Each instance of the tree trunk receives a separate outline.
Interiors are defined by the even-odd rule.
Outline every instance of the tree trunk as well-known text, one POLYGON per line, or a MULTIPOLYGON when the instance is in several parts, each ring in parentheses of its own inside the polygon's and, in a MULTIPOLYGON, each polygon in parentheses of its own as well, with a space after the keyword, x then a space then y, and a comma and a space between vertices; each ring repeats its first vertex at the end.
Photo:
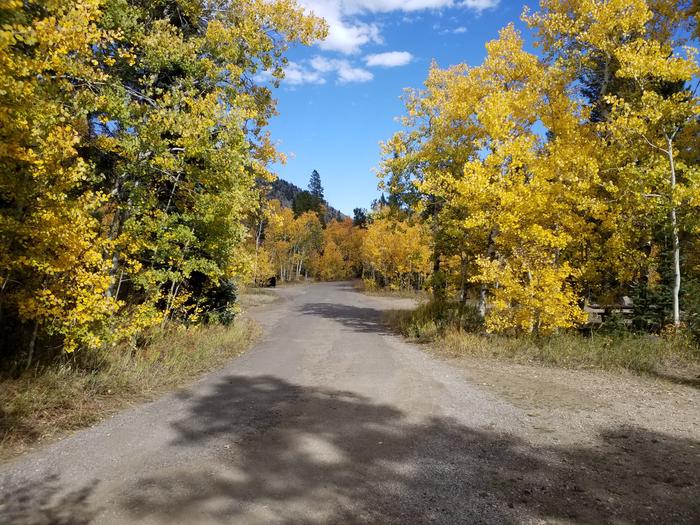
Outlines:
POLYGON ((161 322, 161 328, 163 328, 167 322, 170 312, 170 308, 174 301, 174 294, 176 283, 174 279, 171 282, 171 286, 166 300, 166 304, 163 315, 163 318, 161 322))
POLYGON ((253 285, 257 286, 260 280, 260 276, 258 275, 259 257, 259 250, 262 236, 264 220, 261 220, 257 230, 256 238, 255 251, 255 258, 253 272, 253 285))
POLYGON ((118 299, 121 286, 123 282, 124 272, 123 268, 120 273, 120 275, 117 287, 115 293, 114 298, 117 299, 118 299))
MULTIPOLYGON (((3 281, 2 285, 0 288, 0 326, 2 325, 3 311, 4 299, 3 297, 6 286, 10 279, 10 272, 8 272, 8 273, 4 280, 3 281)), ((2 349, 3 345, 1 341, 0 344, 0 349, 2 349)))
POLYGON ((460 305, 460 314, 463 309, 466 303, 467 299, 467 291, 466 268, 466 258, 462 255, 460 263, 460 297, 459 301, 460 305))
POLYGON ((673 201, 676 184, 676 179, 675 162, 673 148, 673 138, 667 137, 668 150, 667 151, 670 165, 671 189, 671 204, 670 217, 672 229, 673 251, 674 280, 673 293, 673 323, 675 327, 680 327, 680 311, 679 298, 681 287, 680 250, 680 246, 677 219, 677 211, 673 201))
POLYGON ((443 301, 445 298, 445 283, 440 273, 440 255, 436 247, 433 254, 433 274, 435 277, 433 280, 433 295, 436 301, 443 301))
MULTIPOLYGON (((117 275, 119 271, 119 259, 120 257, 119 250, 115 248, 111 257, 111 264, 109 272, 110 284, 105 294, 107 298, 115 297, 115 289, 117 285, 117 275)), ((108 236, 110 241, 114 241, 119 235, 121 231, 121 211, 119 207, 115 212, 108 236)))
MULTIPOLYGON (((485 284, 481 284, 480 291, 478 306, 478 311, 481 318, 484 319, 486 315, 487 299, 487 288, 485 284)), ((495 253, 494 239, 496 232, 495 228, 493 228, 489 235, 488 239, 487 248, 487 256, 489 260, 493 260, 495 253)))
POLYGON ((480 318, 484 319, 486 315, 487 293, 486 285, 482 284, 480 288, 478 307, 478 311, 480 318))
POLYGON ((433 194, 430 198, 432 209, 433 222, 432 223, 432 233, 434 241, 433 254, 433 295, 435 300, 440 302, 445 300, 446 288, 446 282, 441 273, 440 250, 438 244, 438 236, 439 226, 438 222, 439 212, 439 208, 437 200, 433 194))
POLYGON ((28 351, 28 355, 25 368, 29 369, 32 363, 32 360, 34 355, 39 325, 39 319, 35 320, 33 329, 29 344, 28 351))
POLYGON ((605 104, 605 98, 610 90, 610 85, 613 78, 613 73, 611 66, 612 57, 608 54, 606 54, 603 72, 603 77, 600 88, 600 92, 596 103, 599 113, 598 118, 603 122, 608 121, 610 113, 609 107, 605 104))
POLYGON ((263 221, 261 221, 259 225, 256 237, 256 255, 258 251, 261 241, 262 234, 263 230, 263 221))
MULTIPOLYGON (((122 203, 122 186, 120 177, 118 176, 111 193, 114 197, 114 204, 115 208, 113 217, 109 228, 108 237, 109 241, 115 241, 121 233, 123 225, 127 217, 127 213, 122 203)), ((110 284, 104 295, 108 298, 115 297, 115 289, 117 285, 117 276, 119 272, 119 265, 120 255, 119 250, 115 248, 114 252, 111 255, 111 263, 109 272, 110 284)), ((127 201, 126 208, 132 205, 130 197, 127 201)))

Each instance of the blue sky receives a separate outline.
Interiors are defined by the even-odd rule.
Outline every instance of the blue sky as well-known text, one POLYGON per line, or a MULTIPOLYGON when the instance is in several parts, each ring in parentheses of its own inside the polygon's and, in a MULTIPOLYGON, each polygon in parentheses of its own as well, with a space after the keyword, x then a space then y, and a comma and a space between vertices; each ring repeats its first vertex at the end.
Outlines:
POLYGON ((290 156, 287 165, 273 167, 280 177, 305 188, 312 170, 319 170, 329 203, 349 215, 354 207, 368 207, 373 198, 378 197, 377 178, 373 170, 380 162, 380 141, 387 140, 399 127, 395 119, 404 113, 400 97, 406 87, 421 87, 433 58, 443 67, 463 62, 476 66, 485 55, 484 43, 497 37, 499 29, 511 22, 522 28, 519 18, 524 5, 536 6, 534 1, 492 0, 297 0, 305 7, 326 18, 330 27, 329 38, 309 48, 294 48, 289 54, 290 62, 285 80, 275 92, 280 115, 271 122, 270 130, 279 150, 290 156))

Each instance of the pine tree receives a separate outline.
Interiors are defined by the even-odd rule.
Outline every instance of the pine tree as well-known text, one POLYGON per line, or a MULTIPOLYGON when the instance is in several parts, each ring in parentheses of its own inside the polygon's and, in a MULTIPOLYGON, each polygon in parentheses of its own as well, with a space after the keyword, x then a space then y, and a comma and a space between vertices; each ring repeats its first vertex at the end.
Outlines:
POLYGON ((354 217, 353 218, 353 225, 362 228, 366 228, 368 221, 367 210, 363 208, 354 208, 353 213, 354 217))
POLYGON ((303 214, 310 211, 315 213, 320 216, 322 212, 321 206, 323 201, 321 201, 309 191, 302 191, 295 196, 292 205, 295 217, 298 217, 303 214))
POLYGON ((319 199, 322 203, 324 200, 323 188, 321 182, 320 175, 317 170, 313 170, 310 177, 310 181, 308 187, 309 192, 315 197, 319 199))

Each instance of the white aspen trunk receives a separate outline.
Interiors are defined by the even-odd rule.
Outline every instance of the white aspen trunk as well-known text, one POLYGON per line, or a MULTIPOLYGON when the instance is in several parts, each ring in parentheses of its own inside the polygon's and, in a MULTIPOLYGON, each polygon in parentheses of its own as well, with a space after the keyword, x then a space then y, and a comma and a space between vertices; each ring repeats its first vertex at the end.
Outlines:
POLYGON ((261 220, 261 221, 259 225, 258 230, 256 237, 256 254, 258 250, 261 243, 261 239, 263 231, 264 220, 261 220))
POLYGON ((480 288, 479 300, 478 305, 478 311, 480 318, 484 319, 486 315, 487 295, 487 290, 486 285, 482 284, 480 288))
POLYGON ((123 280, 124 274, 124 270, 122 269, 120 273, 120 277, 118 283, 115 293, 114 298, 117 299, 118 299, 119 294, 123 280))
POLYGON ((259 251, 261 238, 263 230, 263 225, 264 221, 261 219, 258 229, 256 237, 255 253, 255 257, 253 269, 253 286, 257 286, 259 284, 260 276, 258 275, 259 257, 259 251))
POLYGON ((174 299, 174 293, 176 284, 176 280, 172 280, 170 289, 166 301, 166 305, 161 323, 161 329, 165 326, 169 317, 171 306, 174 299))
MULTIPOLYGON (((483 320, 485 318, 487 311, 487 301, 488 289, 486 284, 482 284, 480 288, 479 299, 477 308, 480 316, 483 320)), ((496 229, 492 228, 488 238, 487 249, 487 257, 491 260, 493 260, 495 253, 494 239, 496 234, 496 229)))
MULTIPOLYGON (((672 229, 673 249, 674 280, 673 293, 673 323, 675 327, 680 327, 680 311, 679 298, 681 287, 680 252, 680 245, 677 218, 677 213, 675 205, 672 200, 670 215, 672 229)), ((667 151, 670 165, 671 185, 671 200, 675 191, 676 181, 675 162, 673 150, 673 138, 667 137, 668 150, 667 151)))

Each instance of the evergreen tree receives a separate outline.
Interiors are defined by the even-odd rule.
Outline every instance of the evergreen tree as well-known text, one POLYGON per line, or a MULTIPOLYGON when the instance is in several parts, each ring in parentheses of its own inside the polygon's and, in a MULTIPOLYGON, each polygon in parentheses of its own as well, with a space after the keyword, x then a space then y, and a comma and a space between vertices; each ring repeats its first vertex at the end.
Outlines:
POLYGON ((298 217, 304 213, 311 211, 316 213, 320 218, 322 209, 322 201, 317 197, 308 191, 302 191, 295 196, 292 206, 294 212, 294 216, 298 217))
POLYGON ((309 193, 315 197, 320 201, 323 202, 324 200, 323 188, 321 183, 320 174, 315 170, 313 170, 310 177, 310 181, 308 187, 309 193))
POLYGON ((367 214, 367 210, 363 208, 355 208, 353 211, 353 225, 357 227, 366 228, 368 220, 367 214))

